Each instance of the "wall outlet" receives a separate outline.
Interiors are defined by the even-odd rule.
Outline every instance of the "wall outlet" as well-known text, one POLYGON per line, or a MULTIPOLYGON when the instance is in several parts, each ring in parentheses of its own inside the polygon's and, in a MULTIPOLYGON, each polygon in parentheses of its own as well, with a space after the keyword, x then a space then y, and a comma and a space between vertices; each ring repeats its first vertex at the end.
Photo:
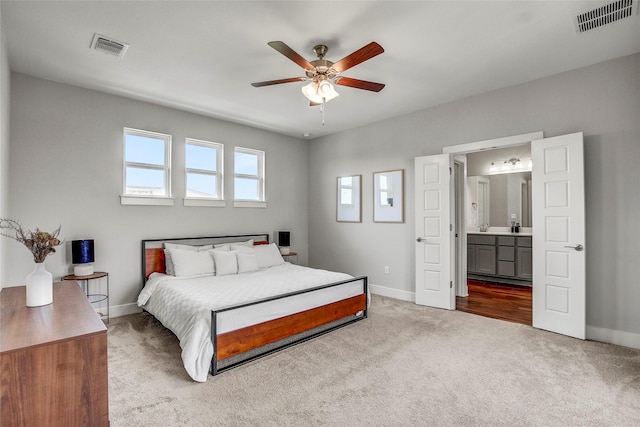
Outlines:
POLYGON ((390 271, 389 266, 385 266, 384 268, 384 272, 385 274, 389 274, 390 271))

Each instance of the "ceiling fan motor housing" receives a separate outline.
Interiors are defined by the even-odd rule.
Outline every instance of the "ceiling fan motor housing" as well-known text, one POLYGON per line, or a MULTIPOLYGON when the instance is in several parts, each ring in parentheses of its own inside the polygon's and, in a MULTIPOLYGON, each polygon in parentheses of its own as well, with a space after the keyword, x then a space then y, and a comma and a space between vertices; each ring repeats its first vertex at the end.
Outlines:
POLYGON ((332 67, 334 63, 330 61, 322 59, 318 59, 310 62, 310 64, 314 66, 314 69, 309 69, 305 70, 307 77, 312 79, 319 75, 326 75, 329 79, 333 79, 337 74, 337 73, 332 67))

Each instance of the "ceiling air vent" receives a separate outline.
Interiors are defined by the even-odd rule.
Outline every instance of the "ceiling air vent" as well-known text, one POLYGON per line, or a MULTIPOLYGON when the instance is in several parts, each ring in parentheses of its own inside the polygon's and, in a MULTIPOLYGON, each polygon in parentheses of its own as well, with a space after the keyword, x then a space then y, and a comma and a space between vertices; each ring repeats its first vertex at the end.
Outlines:
POLYGON ((578 15, 575 19, 576 26, 576 30, 579 34, 617 21, 631 16, 637 13, 638 0, 620 0, 578 15))
POLYGON ((94 34, 91 44, 91 48, 102 52, 122 58, 126 52, 129 47, 129 45, 98 34, 94 34))

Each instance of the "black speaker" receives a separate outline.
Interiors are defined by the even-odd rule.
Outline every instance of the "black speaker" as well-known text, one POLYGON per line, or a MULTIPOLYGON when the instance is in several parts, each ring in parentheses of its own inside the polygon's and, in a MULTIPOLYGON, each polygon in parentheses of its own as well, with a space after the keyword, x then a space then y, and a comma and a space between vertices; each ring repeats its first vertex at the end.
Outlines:
POLYGON ((290 232, 288 231, 279 231, 278 234, 278 246, 283 247, 289 247, 290 245, 290 232))

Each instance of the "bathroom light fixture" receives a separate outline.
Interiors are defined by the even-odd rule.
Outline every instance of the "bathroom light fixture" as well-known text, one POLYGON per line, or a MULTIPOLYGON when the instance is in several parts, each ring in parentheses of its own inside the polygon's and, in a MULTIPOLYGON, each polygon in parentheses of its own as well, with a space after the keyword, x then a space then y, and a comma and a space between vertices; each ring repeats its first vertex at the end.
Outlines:
POLYGON ((522 167, 520 159, 516 158, 512 158, 507 161, 509 163, 509 167, 512 169, 516 168, 520 168, 522 167))
POLYGON ((491 161, 488 171, 491 174, 497 174, 519 172, 524 172, 531 171, 532 166, 532 162, 530 158, 526 158, 523 160, 519 158, 514 157, 504 160, 491 161), (495 164, 500 162, 503 164, 500 168, 495 164))

